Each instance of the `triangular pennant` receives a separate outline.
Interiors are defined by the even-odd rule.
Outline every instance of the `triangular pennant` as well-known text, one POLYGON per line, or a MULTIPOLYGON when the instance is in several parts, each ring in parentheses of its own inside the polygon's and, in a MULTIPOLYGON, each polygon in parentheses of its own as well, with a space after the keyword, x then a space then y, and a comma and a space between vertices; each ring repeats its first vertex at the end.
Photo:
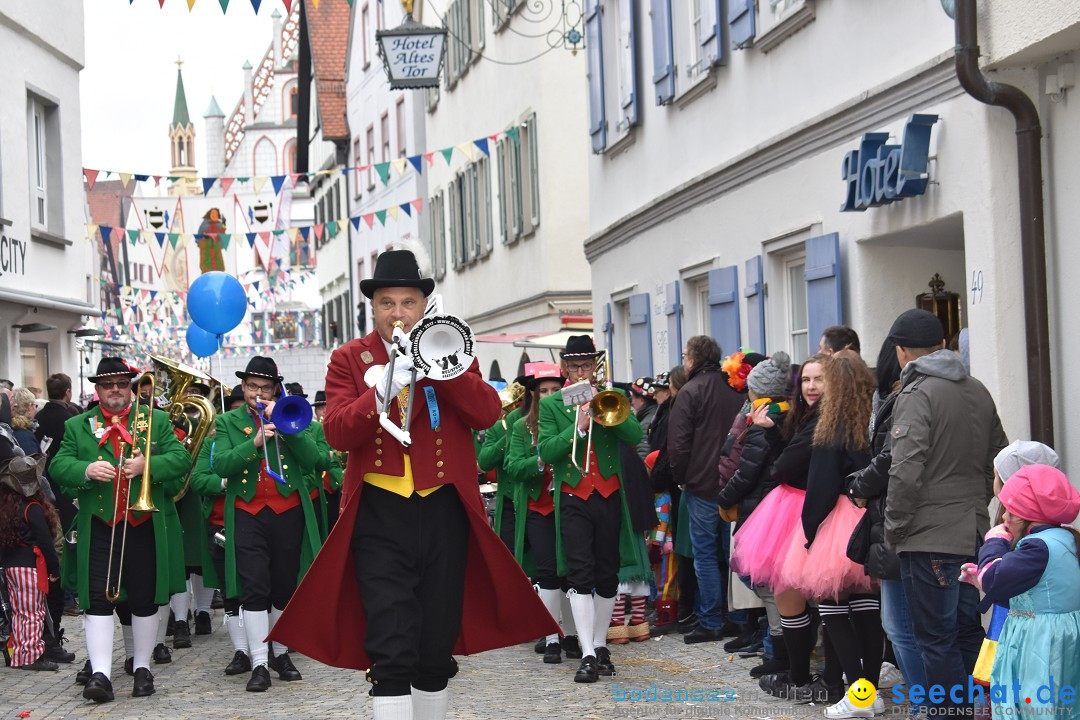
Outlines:
POLYGON ((159 2, 159 8, 163 8, 163 5, 165 0, 158 0, 159 2))
POLYGON ((102 242, 108 242, 111 236, 112 232, 112 227, 104 225, 99 226, 102 242))
POLYGON ((390 165, 387 161, 382 163, 376 163, 374 167, 378 175, 384 186, 388 184, 389 180, 389 167, 390 165))
POLYGON ((399 176, 403 176, 408 162, 405 158, 399 158, 392 161, 391 160, 391 164, 397 172, 399 176))
POLYGON ((126 189, 132 178, 132 173, 122 172, 118 174, 119 176, 123 187, 126 189))
POLYGON ((189 8, 189 12, 191 11, 196 1, 197 0, 187 0, 188 8, 189 8))
POLYGON ((315 9, 318 9, 319 4, 319 0, 312 0, 313 6, 314 4, 315 9))
POLYGON ((488 138, 491 142, 496 142, 498 141, 499 133, 494 133, 496 134, 489 135, 488 138))
POLYGON ((367 225, 368 225, 369 229, 373 229, 374 219, 374 213, 367 213, 362 216, 367 225))
POLYGON ((219 239, 223 250, 227 250, 231 240, 231 233, 223 233, 219 235, 219 239))
POLYGON ((449 165, 451 161, 452 155, 455 147, 449 147, 443 149, 440 151, 446 163, 449 165))
POLYGON ((338 230, 338 221, 331 221, 326 223, 325 224, 325 228, 330 238, 336 237, 338 230))
POLYGON ((506 135, 511 138, 516 145, 520 144, 519 132, 519 128, 516 126, 510 128, 506 131, 506 135))
POLYGON ((350 217, 350 221, 356 231, 359 231, 359 227, 361 220, 361 216, 350 217))
POLYGON ((270 178, 275 194, 279 194, 280 192, 286 176, 282 175, 274 176, 270 178))
POLYGON ((178 233, 168 233, 168 239, 171 245, 175 250, 180 234, 178 233))
POLYGON ((434 158, 435 154, 434 152, 424 153, 423 157, 427 160, 429 167, 432 167, 434 163, 434 158))
POLYGON ((413 165, 414 168, 417 173, 422 173, 422 155, 414 155, 407 158, 408 162, 413 165))
POLYGON ((265 176, 255 176, 254 179, 254 188, 257 193, 261 191, 266 182, 268 178, 265 176))
MULTIPOLYGON (((301 173, 295 173, 291 175, 292 185, 295 188, 298 182, 301 177, 305 177, 305 174, 301 173)), ((343 168, 343 174, 347 174, 349 168, 343 168)))
POLYGON ((134 174, 134 176, 135 180, 139 182, 143 182, 148 180, 150 176, 149 175, 141 174, 134 174))
POLYGON ((206 177, 202 179, 202 184, 205 197, 217 180, 217 177, 206 177))
POLYGON ((166 180, 171 183, 175 183, 180 178, 177 176, 166 176, 166 180))
POLYGON ((136 229, 132 229, 127 231, 128 239, 133 245, 137 244, 140 235, 140 231, 136 229))
POLYGON ((85 168, 83 170, 84 176, 87 182, 89 192, 92 191, 97 178, 100 171, 91 169, 85 168))
POLYGON ((321 241, 323 236, 324 228, 324 224, 315 224, 312 228, 317 241, 321 241))
POLYGON ((228 193, 228 191, 235 179, 231 177, 220 177, 220 183, 221 187, 223 196, 228 193))
POLYGON ((304 226, 299 228, 300 234, 305 241, 308 240, 311 228, 308 226, 304 226))
POLYGON ((418 198, 413 200, 411 204, 418 214, 422 213, 423 200, 422 198, 418 198))
POLYGON ((380 225, 385 225, 386 218, 387 212, 386 210, 380 210, 375 212, 376 219, 379 221, 380 225))
POLYGON ((246 238, 249 244, 253 248, 256 236, 256 233, 250 232, 246 234, 246 238))
POLYGON ((284 5, 286 9, 286 15, 289 15, 291 12, 291 6, 292 0, 282 0, 284 5))
POLYGON ((398 217, 398 207, 389 207, 386 211, 391 218, 396 221, 398 217))
POLYGON ((471 163, 474 159, 474 157, 472 149, 472 145, 468 143, 462 143, 455 146, 471 163))
POLYGON ((253 7, 256 14, 258 14, 261 3, 262 0, 251 0, 251 3, 253 7))
POLYGON ((290 243, 295 244, 298 231, 298 228, 294 227, 287 228, 287 233, 289 237, 290 243))
POLYGON ((474 145, 481 150, 482 153, 486 156, 490 156, 489 148, 488 143, 489 142, 487 138, 482 138, 473 141, 474 145))
POLYGON ((155 188, 158 188, 160 185, 160 181, 162 176, 158 175, 154 175, 153 177, 155 184, 155 188))
POLYGON ((399 206, 401 210, 405 212, 406 215, 411 217, 412 213, 411 211, 411 207, 409 203, 404 203, 399 206))
POLYGON ((166 233, 156 232, 154 234, 157 241, 159 245, 159 247, 163 248, 166 237, 166 233))

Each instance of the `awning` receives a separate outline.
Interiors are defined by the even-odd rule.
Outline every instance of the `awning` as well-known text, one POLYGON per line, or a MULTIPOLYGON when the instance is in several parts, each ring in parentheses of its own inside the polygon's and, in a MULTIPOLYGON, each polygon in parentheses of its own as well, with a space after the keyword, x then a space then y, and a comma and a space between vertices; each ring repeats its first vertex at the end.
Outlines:
POLYGON ((519 340, 513 342, 513 346, 523 348, 564 350, 567 340, 570 336, 581 335, 586 335, 593 338, 593 333, 588 331, 572 330, 564 330, 553 334, 535 336, 519 340))
POLYGON ((507 333, 484 335, 478 335, 474 337, 476 342, 492 343, 515 344, 519 341, 536 337, 542 334, 538 332, 528 332, 524 333, 507 333))

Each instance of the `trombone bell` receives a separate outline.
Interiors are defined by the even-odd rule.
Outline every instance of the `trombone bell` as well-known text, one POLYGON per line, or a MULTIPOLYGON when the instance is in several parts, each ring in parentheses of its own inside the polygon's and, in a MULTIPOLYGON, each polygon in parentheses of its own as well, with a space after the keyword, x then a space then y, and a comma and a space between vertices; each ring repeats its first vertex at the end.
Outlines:
POLYGON ((631 406, 629 401, 623 393, 615 390, 604 390, 596 395, 589 403, 589 414, 595 422, 605 427, 611 427, 619 425, 627 419, 631 411, 631 406))

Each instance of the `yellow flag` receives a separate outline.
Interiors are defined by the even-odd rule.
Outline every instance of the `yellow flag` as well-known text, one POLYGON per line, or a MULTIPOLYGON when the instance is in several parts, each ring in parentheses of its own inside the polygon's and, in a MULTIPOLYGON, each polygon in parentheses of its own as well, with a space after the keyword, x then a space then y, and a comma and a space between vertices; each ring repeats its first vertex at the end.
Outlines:
POLYGON ((397 172, 399 176, 403 175, 405 171, 407 163, 407 159, 403 158, 397 158, 399 159, 391 160, 391 164, 397 172))
POLYGON ((465 143, 455 145, 455 148, 465 155, 467 159, 471 162, 473 161, 473 157, 470 144, 465 143))
POLYGON ((398 218, 399 208, 396 206, 392 206, 387 209, 387 213, 392 219, 397 220, 398 218))
POLYGON ((268 176, 255 176, 253 179, 256 193, 259 193, 268 180, 268 176))
POLYGON ((121 182, 122 182, 122 186, 126 189, 132 178, 132 173, 120 172, 119 174, 121 182))
POLYGON ((191 11, 196 1, 197 0, 187 0, 187 4, 189 9, 189 13, 191 11))

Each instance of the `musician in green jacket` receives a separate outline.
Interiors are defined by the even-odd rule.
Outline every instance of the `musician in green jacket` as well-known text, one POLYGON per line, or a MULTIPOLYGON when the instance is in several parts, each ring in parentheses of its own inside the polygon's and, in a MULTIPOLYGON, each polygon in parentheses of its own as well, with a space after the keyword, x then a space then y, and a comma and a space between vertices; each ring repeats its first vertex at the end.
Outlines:
MULTIPOLYGON (((477 454, 478 468, 483 472, 496 471, 495 531, 513 553, 516 518, 524 511, 521 507, 522 495, 519 488, 504 468, 509 444, 508 430, 522 415, 521 408, 515 408, 486 430, 483 443, 477 454)), ((525 378, 520 376, 513 383, 523 387, 525 378)))
POLYGON ((282 681, 302 679, 286 651, 274 656, 264 640, 293 595, 299 579, 320 548, 319 531, 311 499, 310 468, 318 464, 319 452, 310 428, 288 435, 264 419, 272 416, 282 379, 272 358, 256 356, 250 360, 245 371, 236 373, 242 382, 246 406, 217 416, 210 470, 227 479, 223 532, 230 541, 226 545, 226 595, 240 599, 253 669, 246 690, 260 693, 271 687, 269 669, 275 670, 282 681))
MULTIPOLYGON (((620 424, 607 427, 591 421, 588 402, 575 402, 573 384, 540 400, 538 427, 538 456, 552 468, 556 491, 554 498, 558 542, 558 574, 567 576, 572 611, 584 654, 575 682, 596 682, 599 674, 612 675, 616 672, 606 645, 607 632, 618 589, 620 569, 631 564, 644 576, 649 570, 641 537, 635 540, 623 487, 619 442, 635 445, 643 437, 640 426, 631 412, 620 424), (591 425, 592 451, 585 454, 591 425), (577 455, 571 457, 576 433, 577 455), (583 475, 579 467, 589 471, 583 475)), ((590 335, 568 337, 565 351, 561 353, 563 369, 572 383, 595 383, 598 355, 590 335)))
POLYGON ((79 511, 76 522, 79 602, 84 611, 87 648, 92 671, 82 696, 98 702, 112 701, 111 668, 114 629, 112 615, 122 589, 132 612, 134 681, 133 696, 147 696, 155 692, 149 665, 158 627, 158 606, 168 603, 170 593, 168 537, 164 513, 124 510, 140 496, 144 468, 149 464, 150 499, 156 507, 166 507, 165 485, 185 475, 191 463, 188 454, 173 432, 167 414, 141 404, 133 413, 131 380, 137 373, 118 357, 105 357, 90 380, 95 383, 100 401, 99 407, 67 420, 60 449, 50 465, 50 474, 68 496, 78 499, 79 511))

